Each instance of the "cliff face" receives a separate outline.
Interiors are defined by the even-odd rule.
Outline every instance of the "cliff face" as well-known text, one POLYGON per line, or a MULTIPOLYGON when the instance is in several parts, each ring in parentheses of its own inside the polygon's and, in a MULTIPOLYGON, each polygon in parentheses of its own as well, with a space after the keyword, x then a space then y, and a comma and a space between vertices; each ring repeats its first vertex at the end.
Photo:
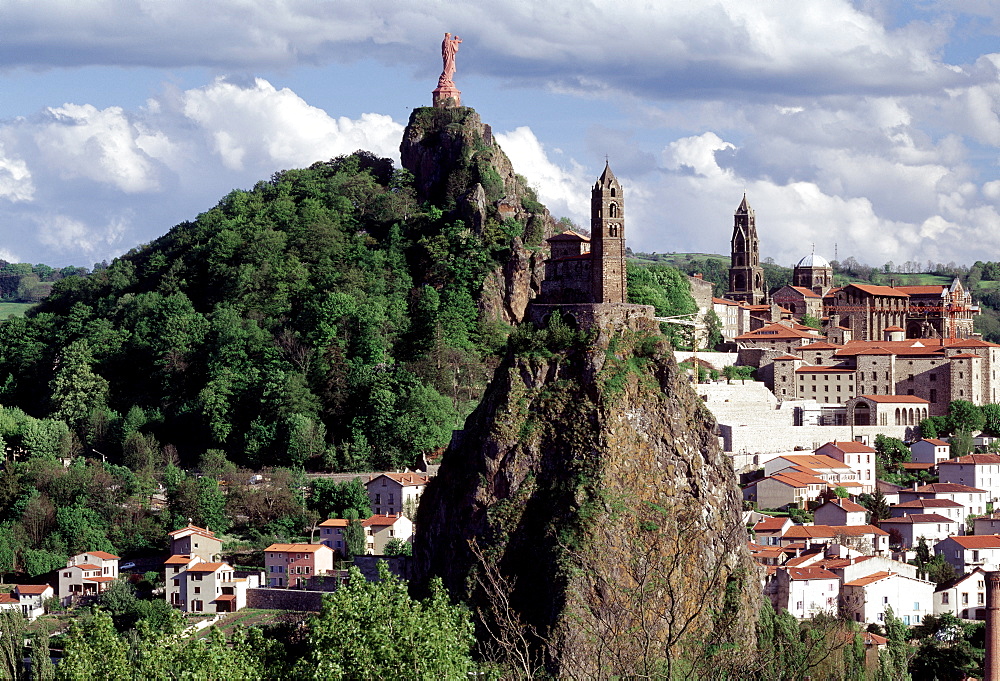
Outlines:
POLYGON ((544 272, 544 261, 547 256, 546 238, 553 234, 554 221, 522 178, 516 175, 510 162, 494 139, 491 130, 473 109, 467 107, 447 108, 424 107, 413 110, 400 146, 402 166, 413 174, 420 199, 447 208, 452 218, 462 220, 489 243, 502 244, 509 249, 509 256, 487 276, 480 304, 489 318, 500 319, 512 324, 522 321, 528 301, 537 295, 544 272))
POLYGON ((667 674, 681 665, 721 664, 720 655, 739 655, 741 645, 751 645, 759 589, 756 570, 747 553, 736 479, 712 435, 712 419, 678 369, 662 337, 607 328, 586 341, 569 331, 518 332, 485 397, 445 455, 439 475, 429 484, 416 519, 420 529, 413 555, 418 580, 440 574, 454 594, 475 604, 481 637, 499 660, 524 668, 536 660, 557 676, 604 678, 616 675, 667 674), (726 651, 709 660, 707 650, 726 651))

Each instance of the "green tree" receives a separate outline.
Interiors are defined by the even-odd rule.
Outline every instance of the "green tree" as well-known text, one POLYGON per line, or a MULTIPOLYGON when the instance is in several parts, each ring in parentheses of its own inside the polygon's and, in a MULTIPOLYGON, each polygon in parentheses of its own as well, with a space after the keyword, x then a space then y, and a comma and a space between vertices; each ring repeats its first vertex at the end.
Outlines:
POLYGON ((1000 404, 991 403, 982 406, 981 409, 984 419, 983 432, 990 436, 996 437, 1000 436, 1000 404))
POLYGON ((62 659, 56 669, 56 680, 61 681, 85 681, 96 678, 110 679, 115 678, 130 678, 132 674, 132 666, 128 660, 128 645, 117 635, 110 614, 98 608, 91 619, 86 623, 79 619, 73 620, 65 640, 65 646, 62 659))
POLYGON ((971 433, 965 430, 957 430, 949 437, 949 453, 952 458, 964 456, 974 451, 974 439, 971 433))
POLYGON ((396 537, 387 540, 384 550, 384 554, 388 556, 394 556, 403 555, 408 556, 412 555, 412 545, 396 537))
POLYGON ((879 668, 876 674, 877 681, 910 681, 911 677, 908 670, 909 662, 912 652, 907 640, 908 636, 908 628, 899 618, 895 617, 891 607, 886 607, 885 612, 885 631, 888 641, 886 649, 879 653, 879 668))
POLYGON ((59 365, 50 385, 53 418, 64 421, 79 433, 83 433, 93 411, 104 407, 108 396, 109 385, 107 380, 95 373, 92 368, 93 359, 88 341, 80 339, 66 348, 59 360, 59 365))
POLYGON ((351 480, 338 483, 328 478, 316 478, 310 483, 309 507, 315 509, 321 518, 346 518, 345 512, 350 509, 355 512, 355 517, 368 517, 370 513, 370 499, 360 477, 356 477, 351 480))
POLYGON ((347 558, 365 554, 365 538, 364 529, 357 513, 355 509, 346 509, 345 514, 348 523, 344 530, 345 550, 347 558))
POLYGON ((226 512, 226 499, 216 480, 208 477, 200 477, 197 482, 197 502, 198 516, 201 526, 208 528, 219 534, 226 532, 229 528, 231 523, 226 512))
POLYGON ((899 439, 879 434, 875 438, 874 448, 876 450, 877 462, 882 471, 896 471, 902 463, 909 461, 911 453, 908 447, 899 439))
POLYGON ((982 409, 970 401, 964 400, 954 400, 949 405, 949 409, 948 418, 951 431, 963 431, 972 434, 982 431, 985 424, 985 419, 982 409))
POLYGON ((432 580, 430 597, 422 601, 413 600, 407 592, 406 583, 390 573, 384 562, 379 563, 380 582, 368 582, 356 567, 350 568, 348 583, 341 586, 333 593, 324 595, 321 613, 311 620, 308 635, 308 653, 297 668, 297 675, 303 678, 330 679, 376 679, 401 676, 409 678, 463 678, 476 669, 470 653, 475 641, 470 613, 464 606, 451 604, 439 579, 432 580))
POLYGON ((18 680, 27 678, 23 668, 23 642, 27 633, 27 621, 20 611, 5 609, 0 612, 0 673, 5 679, 18 680))
POLYGON ((817 330, 822 328, 822 324, 820 320, 816 318, 809 315, 803 315, 801 322, 804 326, 807 326, 817 330))
POLYGON ((704 316, 704 321, 706 328, 707 339, 706 340, 706 348, 710 351, 714 350, 723 343, 724 339, 722 332, 723 324, 717 313, 713 309, 709 309, 704 316))

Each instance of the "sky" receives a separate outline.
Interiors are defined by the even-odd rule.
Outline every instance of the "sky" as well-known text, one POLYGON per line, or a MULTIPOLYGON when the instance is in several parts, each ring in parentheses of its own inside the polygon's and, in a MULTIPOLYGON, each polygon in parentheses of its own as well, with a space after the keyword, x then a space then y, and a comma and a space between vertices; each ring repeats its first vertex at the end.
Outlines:
POLYGON ((114 258, 211 208, 234 188, 248 189, 277 172, 363 149, 397 160, 400 137, 412 108, 428 105, 441 68, 440 45, 445 31, 461 36, 455 80, 464 105, 476 108, 514 164, 554 214, 588 225, 589 190, 607 160, 624 187, 627 243, 636 251, 728 253, 734 212, 745 192, 756 214, 762 257, 789 266, 811 252, 875 265, 1000 260, 1000 3, 996 0, 546 0, 114 0, 0 0, 0 257, 10 261, 85 266, 114 258))

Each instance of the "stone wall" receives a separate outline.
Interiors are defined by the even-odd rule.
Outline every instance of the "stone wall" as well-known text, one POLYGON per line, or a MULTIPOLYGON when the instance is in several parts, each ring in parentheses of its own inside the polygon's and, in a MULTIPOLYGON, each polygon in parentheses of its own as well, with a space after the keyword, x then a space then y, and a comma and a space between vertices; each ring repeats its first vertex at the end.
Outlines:
POLYGON ((726 453, 743 455, 792 450, 798 447, 808 452, 830 441, 850 441, 861 435, 873 442, 876 435, 881 434, 905 440, 912 440, 918 437, 916 426, 809 426, 729 425, 719 424, 718 429, 721 443, 726 453))
POLYGON ((247 607, 260 609, 307 611, 320 611, 322 595, 326 592, 289 589, 279 589, 257 588, 247 590, 247 607))
POLYGON ((566 321, 572 320, 577 328, 586 328, 625 327, 635 331, 655 330, 654 306, 629 304, 542 304, 532 303, 528 309, 527 318, 537 326, 544 326, 552 313, 558 310, 566 321))

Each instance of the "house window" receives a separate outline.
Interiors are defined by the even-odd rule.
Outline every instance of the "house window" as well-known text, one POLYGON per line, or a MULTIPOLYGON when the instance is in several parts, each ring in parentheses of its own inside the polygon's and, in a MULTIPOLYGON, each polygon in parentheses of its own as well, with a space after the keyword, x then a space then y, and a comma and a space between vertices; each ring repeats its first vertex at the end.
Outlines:
POLYGON ((984 604, 984 593, 981 592, 977 594, 977 602, 980 606, 984 604))
POLYGON ((194 593, 196 594, 200 594, 201 592, 201 587, 197 586, 195 587, 194 588, 194 593))
POLYGON ((968 593, 962 593, 962 596, 961 601, 963 605, 967 605, 969 601, 968 597, 968 593))
POLYGON ((381 502, 381 494, 377 493, 375 495, 375 504, 380 504, 381 502))
POLYGON ((931 382, 935 382, 936 380, 936 373, 933 373, 933 372, 929 374, 929 379, 931 382))
POLYGON ((942 595, 942 604, 946 605, 949 604, 949 593, 947 592, 943 592, 942 595))

